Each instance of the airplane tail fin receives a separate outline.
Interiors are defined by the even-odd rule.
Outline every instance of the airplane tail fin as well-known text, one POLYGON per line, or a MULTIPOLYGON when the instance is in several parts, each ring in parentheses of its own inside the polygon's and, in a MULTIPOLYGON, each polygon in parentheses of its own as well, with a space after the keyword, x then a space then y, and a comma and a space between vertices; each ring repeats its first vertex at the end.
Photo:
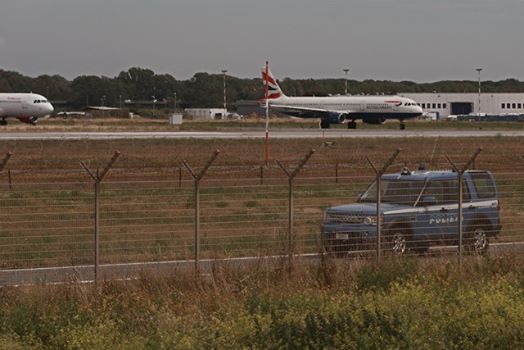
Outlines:
POLYGON ((274 100, 282 98, 280 97, 285 97, 285 95, 278 84, 276 80, 269 69, 268 63, 266 61, 266 66, 262 70, 262 78, 266 89, 265 98, 269 100, 274 100))

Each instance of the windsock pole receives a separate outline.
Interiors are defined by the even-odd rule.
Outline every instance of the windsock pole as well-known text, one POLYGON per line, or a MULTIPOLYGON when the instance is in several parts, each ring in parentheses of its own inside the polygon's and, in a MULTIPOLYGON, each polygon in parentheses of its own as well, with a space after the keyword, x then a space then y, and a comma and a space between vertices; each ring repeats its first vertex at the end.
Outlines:
POLYGON ((265 135, 265 165, 268 166, 269 162, 269 64, 267 60, 266 62, 265 73, 266 77, 265 86, 265 91, 266 113, 265 135))

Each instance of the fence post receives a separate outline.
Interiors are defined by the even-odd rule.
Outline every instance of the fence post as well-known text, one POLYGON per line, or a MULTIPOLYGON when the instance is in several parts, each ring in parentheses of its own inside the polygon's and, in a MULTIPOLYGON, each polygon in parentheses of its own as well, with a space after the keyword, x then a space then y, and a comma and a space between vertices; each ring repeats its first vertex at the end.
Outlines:
POLYGON ((459 237, 458 252, 459 268, 462 269, 463 259, 463 188, 462 184, 463 180, 463 175, 469 167, 475 160, 482 150, 480 146, 464 165, 460 168, 446 155, 445 157, 451 165, 453 169, 458 175, 458 233, 459 237))
MULTIPOLYGON (((10 152, 7 152, 0 164, 0 172, 2 172, 5 168, 8 162, 12 156, 12 152, 8 151, 10 152)), ((8 178, 9 190, 12 190, 11 171, 9 170, 8 170, 8 178)))
POLYGON ((94 184, 94 249, 95 253, 94 266, 94 275, 95 284, 98 284, 99 275, 99 245, 100 229, 99 225, 100 221, 100 208, 99 204, 100 186, 101 182, 113 165, 114 163, 120 155, 120 153, 117 149, 101 173, 97 167, 96 173, 92 172, 83 161, 80 162, 81 166, 88 174, 93 180, 94 184))
POLYGON ((9 190, 12 191, 12 178, 11 171, 9 168, 8 173, 8 178, 9 190))
POLYGON ((264 168, 261 164, 260 169, 260 185, 263 185, 263 181, 264 173, 263 174, 264 170, 264 168))
POLYGON ((179 168, 178 180, 179 188, 183 187, 182 186, 182 168, 181 166, 177 167, 179 168))
POLYGON ((294 251, 294 238, 293 215, 293 201, 294 197, 293 192, 293 182, 294 178, 298 175, 300 171, 307 162, 316 151, 315 149, 311 149, 304 157, 299 163, 295 169, 291 173, 278 159, 276 162, 280 168, 281 168, 288 178, 288 223, 287 242, 288 264, 288 272, 291 273, 292 269, 292 263, 294 251))
POLYGON ((183 164, 187 170, 193 178, 194 190, 194 202, 195 206, 194 221, 194 262, 195 272, 199 272, 200 244, 200 181, 204 176, 208 170, 219 154, 220 152, 217 148, 212 155, 198 174, 193 170, 186 160, 183 160, 183 164))
POLYGON ((380 171, 367 156, 365 157, 367 161, 374 171, 376 176, 376 240, 376 258, 378 264, 381 260, 381 250, 382 230, 381 201, 381 179, 382 175, 386 172, 388 168, 395 160, 401 151, 399 147, 384 165, 380 171))
POLYGON ((339 181, 339 165, 338 160, 335 164, 335 183, 339 184, 338 183, 339 181))

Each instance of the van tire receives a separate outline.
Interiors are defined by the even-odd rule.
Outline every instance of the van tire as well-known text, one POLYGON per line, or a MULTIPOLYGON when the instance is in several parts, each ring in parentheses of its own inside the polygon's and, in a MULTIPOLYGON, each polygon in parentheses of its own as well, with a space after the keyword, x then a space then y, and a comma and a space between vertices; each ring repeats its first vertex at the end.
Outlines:
POLYGON ((489 247, 489 243, 488 230, 486 225, 480 223, 478 224, 474 224, 471 230, 469 230, 466 233, 464 243, 464 250, 469 253, 480 255, 486 255, 488 251, 489 247))

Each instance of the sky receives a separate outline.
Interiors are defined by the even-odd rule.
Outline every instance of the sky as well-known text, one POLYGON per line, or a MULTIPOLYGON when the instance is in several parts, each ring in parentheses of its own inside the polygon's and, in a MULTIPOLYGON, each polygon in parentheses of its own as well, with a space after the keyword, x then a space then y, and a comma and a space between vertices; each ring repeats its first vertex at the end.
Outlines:
POLYGON ((187 79, 199 72, 217 73, 226 68, 230 75, 249 78, 257 77, 266 59, 270 61, 271 70, 278 78, 344 78, 343 68, 349 67, 351 79, 382 79, 426 82, 449 79, 453 80, 476 79, 476 67, 483 67, 482 80, 497 80, 512 78, 524 80, 524 47, 522 39, 522 16, 524 12, 524 0, 245 0, 0 0, 0 69, 17 71, 26 75, 59 74, 69 79, 86 74, 113 76, 133 66, 149 68, 158 73, 170 73, 178 79, 187 79))

